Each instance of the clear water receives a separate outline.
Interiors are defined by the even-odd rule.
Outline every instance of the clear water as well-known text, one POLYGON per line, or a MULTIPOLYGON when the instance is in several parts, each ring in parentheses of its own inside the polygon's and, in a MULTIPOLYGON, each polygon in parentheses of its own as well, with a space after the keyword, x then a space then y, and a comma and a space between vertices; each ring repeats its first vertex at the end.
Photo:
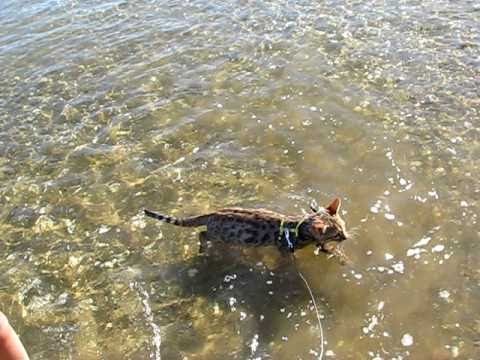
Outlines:
POLYGON ((336 196, 342 197, 347 226, 357 228, 357 236, 344 245, 355 266, 343 267, 308 248, 298 253, 298 266, 311 285, 324 320, 326 359, 478 359, 480 355, 479 180, 480 42, 480 4, 476 1, 365 0, 351 1, 116 1, 2 1, 0 12, 0 257, 0 305, 17 329, 34 359, 314 359, 320 348, 316 320, 307 291, 292 266, 280 263, 272 251, 242 254, 225 250, 222 256, 198 257, 196 230, 175 228, 142 218, 141 209, 147 207, 174 215, 195 214, 231 205, 266 207, 287 213, 300 213, 313 199, 322 205, 336 196))

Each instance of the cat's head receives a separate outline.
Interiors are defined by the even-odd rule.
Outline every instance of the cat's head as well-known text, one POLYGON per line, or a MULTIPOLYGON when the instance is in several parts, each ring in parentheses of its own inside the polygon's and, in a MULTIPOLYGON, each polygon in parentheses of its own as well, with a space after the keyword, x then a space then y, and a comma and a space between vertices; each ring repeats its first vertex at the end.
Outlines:
POLYGON ((335 198, 327 207, 317 209, 311 206, 311 208, 314 213, 311 218, 310 225, 311 223, 310 232, 313 237, 317 247, 321 250, 330 254, 335 254, 337 248, 340 243, 348 239, 348 235, 345 222, 341 217, 339 212, 341 204, 341 200, 339 198, 335 198))

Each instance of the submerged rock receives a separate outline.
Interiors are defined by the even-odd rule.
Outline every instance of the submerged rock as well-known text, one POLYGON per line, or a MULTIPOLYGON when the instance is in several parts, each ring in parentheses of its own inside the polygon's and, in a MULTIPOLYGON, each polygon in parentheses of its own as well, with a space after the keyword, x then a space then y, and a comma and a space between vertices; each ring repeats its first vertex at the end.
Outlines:
POLYGON ((104 144, 99 145, 81 145, 76 147, 68 156, 69 159, 78 159, 78 160, 82 159, 91 160, 101 158, 106 156, 110 156, 115 150, 115 146, 104 144))
POLYGON ((15 170, 13 167, 8 165, 3 165, 5 166, 0 166, 0 179, 5 178, 9 176, 11 176, 15 174, 15 170))
POLYGON ((8 220, 11 224, 22 227, 27 228, 32 227, 35 223, 39 216, 36 210, 28 207, 19 206, 12 209, 8 216, 8 220))

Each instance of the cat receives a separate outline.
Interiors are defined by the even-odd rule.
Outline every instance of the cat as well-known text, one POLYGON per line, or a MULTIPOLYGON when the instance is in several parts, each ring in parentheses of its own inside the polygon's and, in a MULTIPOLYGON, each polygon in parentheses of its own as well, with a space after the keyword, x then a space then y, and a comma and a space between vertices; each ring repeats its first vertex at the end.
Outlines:
POLYGON ((284 254, 304 247, 313 243, 323 252, 337 256, 341 259, 345 256, 338 245, 349 237, 346 228, 345 222, 340 216, 339 211, 342 201, 336 197, 327 207, 317 209, 311 206, 312 213, 306 215, 290 216, 264 209, 226 208, 208 214, 183 218, 177 218, 160 214, 146 209, 144 211, 146 216, 175 225, 185 227, 195 227, 206 226, 206 230, 199 233, 200 245, 199 253, 203 253, 207 247, 212 245, 216 241, 221 241, 230 244, 253 246, 265 246, 274 245, 284 254))

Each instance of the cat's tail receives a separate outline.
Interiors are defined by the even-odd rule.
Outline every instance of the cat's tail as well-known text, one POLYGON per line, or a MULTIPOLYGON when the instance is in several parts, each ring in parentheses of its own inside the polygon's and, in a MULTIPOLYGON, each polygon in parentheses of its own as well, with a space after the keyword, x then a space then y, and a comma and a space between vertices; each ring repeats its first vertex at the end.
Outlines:
POLYGON ((178 218, 170 216, 163 215, 146 209, 143 210, 146 216, 168 223, 178 226, 187 227, 196 227, 206 225, 209 218, 210 218, 211 214, 190 217, 184 218, 178 218))

